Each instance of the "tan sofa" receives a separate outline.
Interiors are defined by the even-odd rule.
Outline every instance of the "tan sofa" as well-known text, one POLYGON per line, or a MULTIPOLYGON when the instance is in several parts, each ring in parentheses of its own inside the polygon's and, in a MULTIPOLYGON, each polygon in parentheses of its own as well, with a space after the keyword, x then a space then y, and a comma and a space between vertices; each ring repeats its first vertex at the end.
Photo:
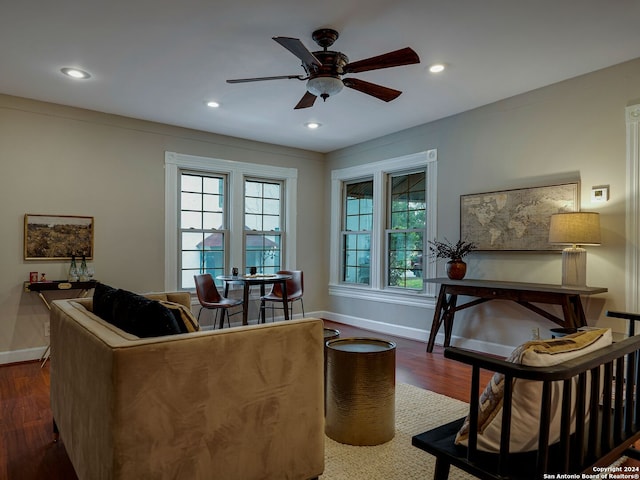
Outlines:
MULTIPOLYGON (((123 479, 219 479, 228 480, 275 479, 307 479, 319 476, 324 468, 323 369, 323 324, 318 318, 141 339, 126 333, 92 314, 91 298, 53 301, 51 317, 51 406, 60 436, 80 480, 123 479)), ((189 294, 167 294, 169 300, 190 305, 189 294)))

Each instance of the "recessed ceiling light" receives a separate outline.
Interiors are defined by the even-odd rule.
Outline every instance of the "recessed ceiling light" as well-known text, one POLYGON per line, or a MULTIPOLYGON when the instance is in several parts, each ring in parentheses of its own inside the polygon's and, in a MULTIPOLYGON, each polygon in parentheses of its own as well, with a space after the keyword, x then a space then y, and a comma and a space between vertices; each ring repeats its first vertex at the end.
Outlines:
POLYGON ((209 107, 214 108, 218 108, 220 107, 220 103, 216 101, 209 101, 205 104, 209 107))
POLYGON ((429 67, 429 71, 432 73, 438 73, 442 72, 445 68, 445 65, 443 64, 434 64, 429 67))
POLYGON ((321 125, 320 123, 316 122, 308 122, 304 124, 308 129, 316 129, 320 127, 321 125))
POLYGON ((91 75, 87 72, 79 69, 66 67, 61 69, 61 72, 65 75, 75 79, 87 79, 91 77, 91 75))

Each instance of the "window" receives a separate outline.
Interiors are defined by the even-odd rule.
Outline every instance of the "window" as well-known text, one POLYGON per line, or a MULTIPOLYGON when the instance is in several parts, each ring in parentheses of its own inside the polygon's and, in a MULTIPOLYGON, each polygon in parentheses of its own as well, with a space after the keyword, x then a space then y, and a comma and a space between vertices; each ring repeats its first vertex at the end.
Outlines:
POLYGON ((245 270, 247 274, 250 267, 255 266, 258 272, 269 274, 275 273, 281 269, 281 258, 283 230, 281 221, 282 215, 282 182, 265 181, 257 179, 246 179, 245 184, 244 213, 246 234, 245 235, 245 270))
POLYGON ((370 284, 370 255, 371 233, 373 222, 373 180, 366 180, 352 183, 345 183, 345 197, 343 203, 344 207, 342 239, 343 251, 343 270, 342 281, 346 283, 361 284, 370 284))
POLYGON ((224 176, 212 176, 189 172, 180 172, 180 206, 179 210, 180 240, 180 280, 179 289, 195 289, 193 276, 202 273, 209 273, 214 277, 225 273, 225 240, 227 236, 225 210, 225 188, 226 180, 224 176))
POLYGON ((421 291, 423 287, 422 273, 423 267, 422 263, 424 246, 424 236, 426 224, 426 203, 425 199, 426 185, 426 169, 413 173, 407 174, 389 175, 388 199, 389 213, 387 217, 388 226, 386 233, 386 239, 388 252, 387 273, 387 286, 412 289, 421 291))
POLYGON ((172 152, 165 152, 165 287, 167 291, 179 289, 194 290, 193 274, 208 272, 215 276, 230 273, 232 266, 247 270, 254 265, 266 273, 284 268, 295 269, 296 249, 295 233, 296 225, 297 169, 185 155, 172 152))
MULTIPOLYGON (((434 296, 433 285, 424 283, 423 277, 435 275, 435 262, 422 262, 426 239, 436 237, 436 197, 437 150, 430 150, 413 155, 332 171, 331 207, 333 212, 341 212, 341 216, 333 215, 331 227, 330 294, 370 299, 373 295, 395 302, 411 303, 410 297, 398 297, 398 295, 419 295, 434 296)), ((413 302, 419 305, 425 304, 422 300, 413 302)))

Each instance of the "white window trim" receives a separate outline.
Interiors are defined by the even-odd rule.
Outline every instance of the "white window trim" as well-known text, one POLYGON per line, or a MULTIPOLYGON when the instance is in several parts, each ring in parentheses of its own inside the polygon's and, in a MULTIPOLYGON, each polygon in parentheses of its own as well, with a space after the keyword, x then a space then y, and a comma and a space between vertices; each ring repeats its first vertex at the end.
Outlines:
MULTIPOLYGON (((435 293, 435 284, 425 284, 425 292, 404 291, 385 287, 384 265, 382 254, 384 250, 385 232, 384 228, 386 211, 386 175, 415 168, 427 168, 427 235, 431 238, 436 238, 437 214, 437 149, 431 149, 426 151, 382 161, 331 171, 331 212, 342 212, 342 185, 346 181, 372 177, 374 185, 374 199, 371 244, 371 258, 377 260, 371 262, 370 279, 372 285, 357 285, 340 283, 341 256, 340 247, 342 214, 331 215, 330 260, 330 272, 329 291, 330 295, 343 296, 368 300, 382 300, 396 303, 422 305, 431 304, 435 293)), ((435 262, 423 262, 423 276, 427 278, 435 276, 436 270, 435 262)))
POLYGON ((625 264, 626 292, 626 310, 634 312, 640 308, 640 251, 637 246, 640 241, 640 104, 630 105, 625 109, 627 145, 626 158, 627 197, 626 208, 626 260, 625 264))
MULTIPOLYGON (((351 231, 346 229, 346 220, 347 210, 346 205, 347 195, 345 189, 347 184, 363 182, 376 182, 371 176, 357 179, 351 178, 346 181, 340 181, 340 197, 339 231, 338 233, 340 237, 338 241, 338 247, 336 251, 339 252, 338 273, 338 278, 337 283, 350 286, 360 286, 368 289, 370 285, 359 283, 343 282, 341 279, 343 278, 342 259, 343 252, 346 247, 346 234, 368 234, 370 239, 370 250, 372 247, 372 240, 374 233, 374 224, 372 223, 370 230, 363 230, 351 231)), ((369 282, 371 282, 372 270, 371 261, 369 267, 369 282)), ((375 198, 373 207, 375 210, 375 198)), ((371 216, 375 216, 374 211, 371 216)))
MULTIPOLYGON (((279 180, 284 182, 285 195, 284 202, 285 215, 283 220, 285 229, 286 241, 283 266, 295 270, 297 254, 296 250, 297 186, 298 170, 294 168, 279 167, 182 154, 166 151, 165 157, 165 290, 170 291, 179 289, 178 274, 178 251, 179 239, 178 216, 179 216, 177 195, 180 169, 186 169, 208 173, 219 173, 227 175, 229 184, 228 193, 228 218, 229 222, 228 229, 230 238, 243 238, 243 222, 244 177, 249 177, 279 180)), ((235 248, 230 253, 229 261, 231 265, 243 265, 243 249, 235 248)))

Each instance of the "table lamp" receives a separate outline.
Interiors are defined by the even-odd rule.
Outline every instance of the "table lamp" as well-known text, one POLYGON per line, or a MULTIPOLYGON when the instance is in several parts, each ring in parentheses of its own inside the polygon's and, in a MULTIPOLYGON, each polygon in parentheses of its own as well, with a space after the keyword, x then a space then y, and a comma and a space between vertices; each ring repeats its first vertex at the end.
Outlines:
POLYGON ((586 286, 586 250, 579 246, 590 245, 600 245, 600 231, 599 214, 595 212, 573 212, 569 213, 558 213, 551 216, 549 235, 549 243, 559 245, 572 245, 562 250, 562 286, 586 286))

